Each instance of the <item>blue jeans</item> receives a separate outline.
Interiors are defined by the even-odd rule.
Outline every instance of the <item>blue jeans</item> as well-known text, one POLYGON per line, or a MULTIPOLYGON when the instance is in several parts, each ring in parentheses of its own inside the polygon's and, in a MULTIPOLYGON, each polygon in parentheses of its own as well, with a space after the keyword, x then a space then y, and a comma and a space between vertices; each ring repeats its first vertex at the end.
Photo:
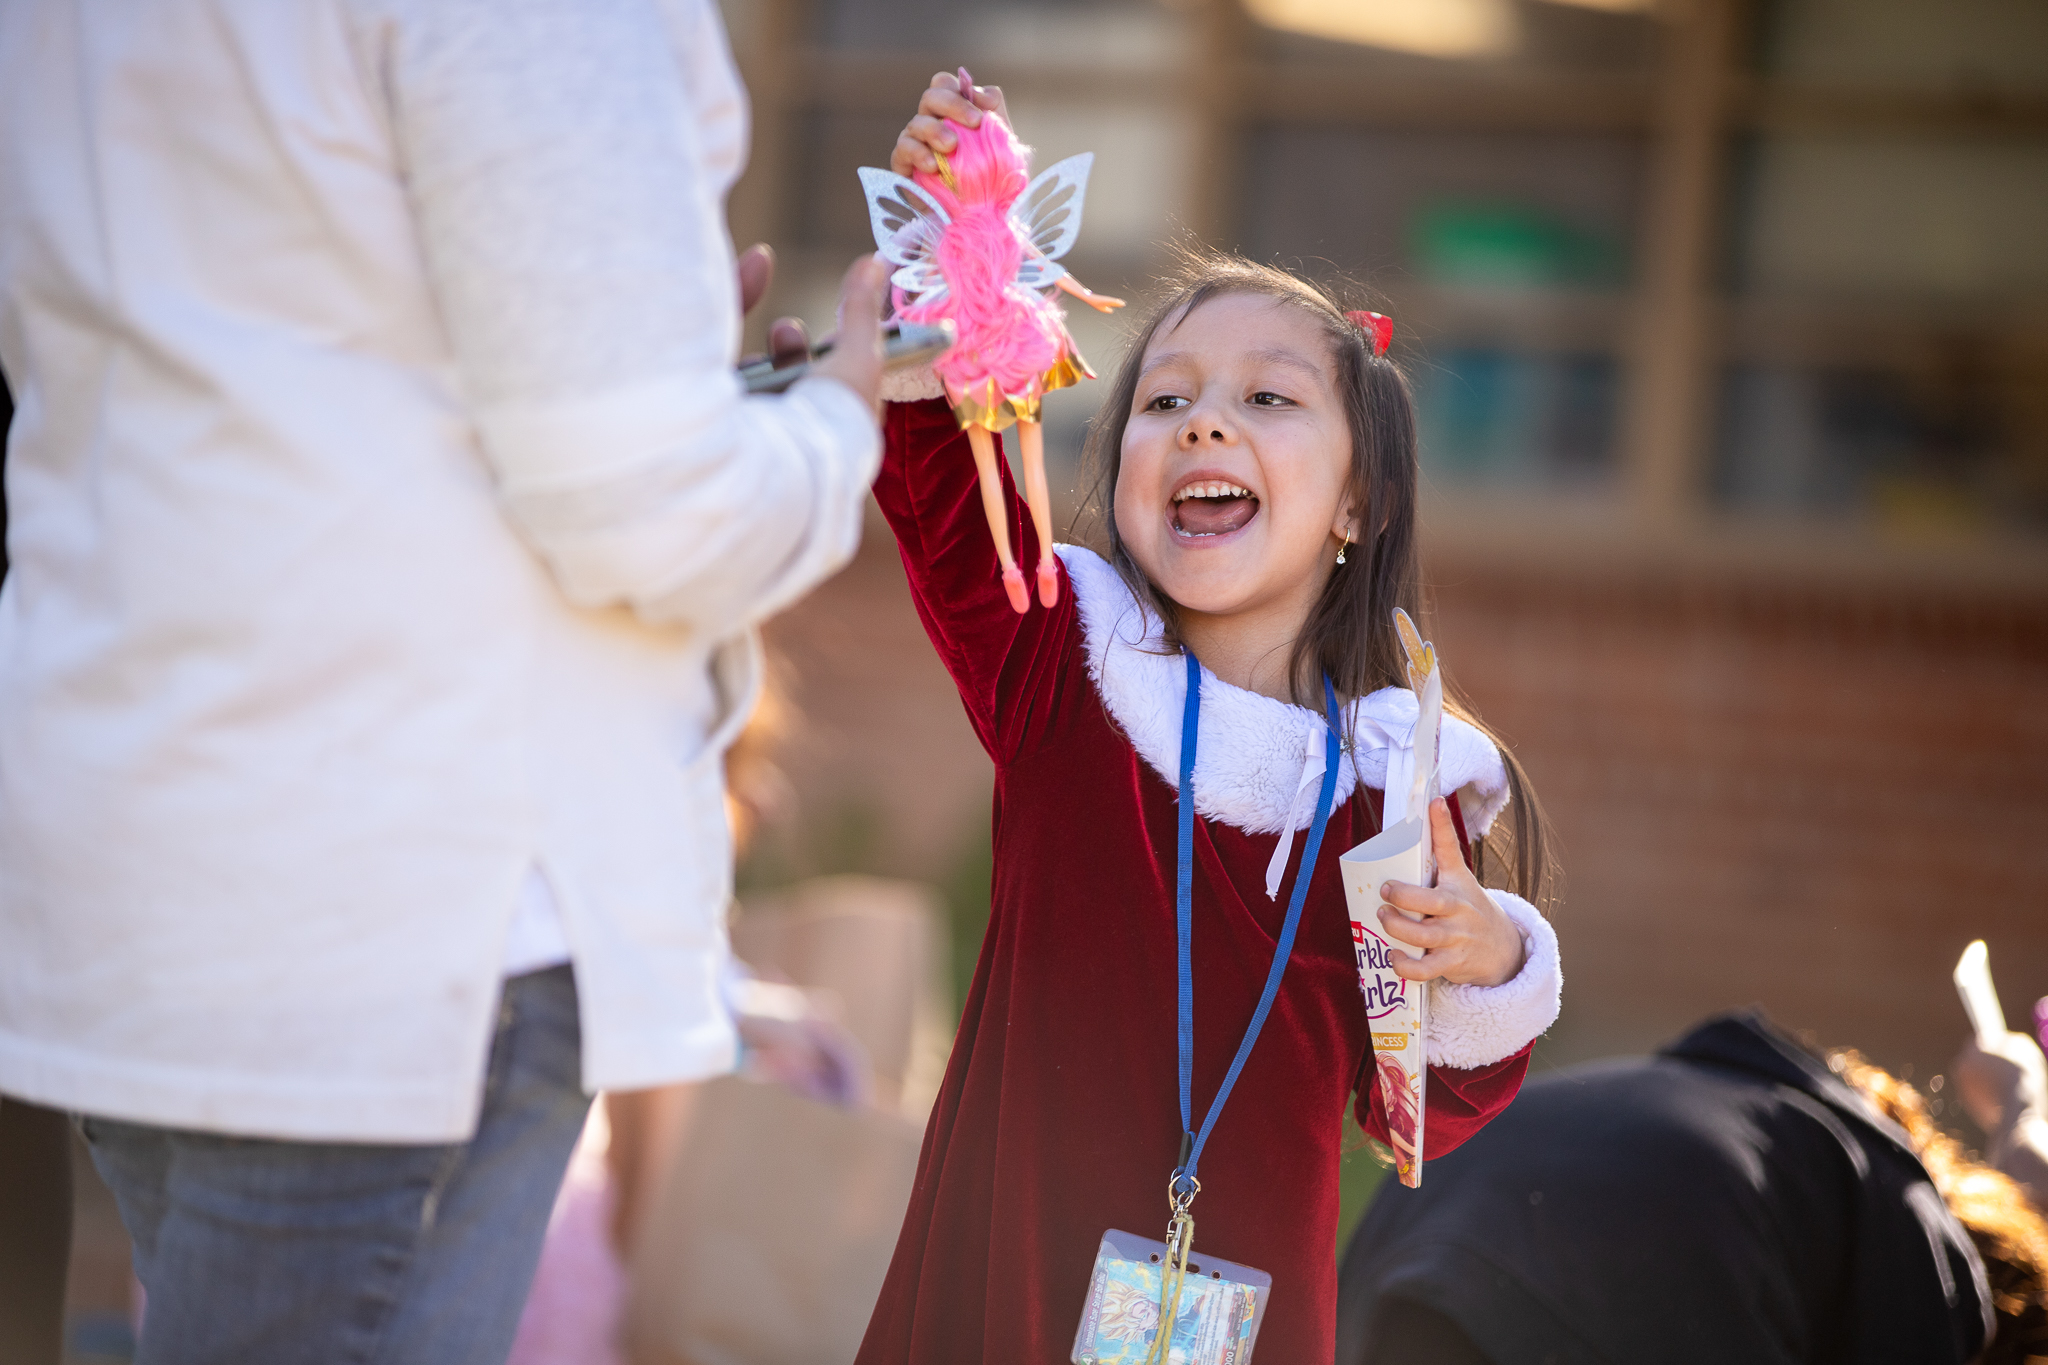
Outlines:
POLYGON ((148 1296, 137 1365, 354 1365, 502 1365, 511 1347, 558 1187, 589 1107, 581 1088, 576 985, 570 966, 560 966, 505 981, 477 1133, 465 1143, 421 1146, 306 1142, 240 1138, 87 1117, 79 1123, 133 1239, 135 1271, 148 1296))

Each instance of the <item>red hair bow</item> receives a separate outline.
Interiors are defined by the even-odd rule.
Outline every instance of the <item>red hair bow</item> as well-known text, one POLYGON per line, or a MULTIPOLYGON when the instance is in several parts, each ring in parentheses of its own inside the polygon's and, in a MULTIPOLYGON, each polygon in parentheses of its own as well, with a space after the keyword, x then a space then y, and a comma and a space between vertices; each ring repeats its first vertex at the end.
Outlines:
POLYGON ((1392 319, 1384 314, 1362 310, 1348 312, 1346 316, 1369 337, 1374 356, 1383 356, 1391 345, 1393 326, 1392 319))

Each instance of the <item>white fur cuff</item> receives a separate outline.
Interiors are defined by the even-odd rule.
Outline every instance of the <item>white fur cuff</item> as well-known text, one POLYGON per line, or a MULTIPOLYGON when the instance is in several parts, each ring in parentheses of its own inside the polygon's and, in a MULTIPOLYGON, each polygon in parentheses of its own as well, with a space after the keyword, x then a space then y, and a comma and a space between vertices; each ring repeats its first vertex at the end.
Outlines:
POLYGON ((1451 984, 1440 979, 1430 982, 1425 1049, 1428 1063, 1456 1069, 1478 1068, 1507 1058, 1545 1032, 1558 1017, 1561 1001, 1561 972, 1558 946, 1553 927, 1529 902, 1511 893, 1491 889, 1487 892, 1516 925, 1523 939, 1526 961, 1519 975, 1497 987, 1451 984))
POLYGON ((882 401, 892 403, 908 403, 944 397, 945 391, 931 364, 913 368, 885 371, 881 377, 877 393, 882 401))

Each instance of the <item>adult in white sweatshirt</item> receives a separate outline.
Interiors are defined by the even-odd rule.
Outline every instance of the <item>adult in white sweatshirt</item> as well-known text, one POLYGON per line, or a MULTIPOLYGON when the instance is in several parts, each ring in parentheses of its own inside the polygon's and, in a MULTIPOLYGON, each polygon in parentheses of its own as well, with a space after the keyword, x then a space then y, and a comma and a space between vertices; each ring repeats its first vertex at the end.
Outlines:
POLYGON ((0 595, 0 1091, 76 1113, 124 1210, 149 1298, 143 1361, 485 1361, 503 1357, 587 1089, 646 1087, 728 1069, 735 1035, 719 996, 730 871, 720 757, 753 701, 757 626, 851 556, 878 450, 873 409, 882 272, 870 261, 849 275, 840 355, 781 399, 746 399, 733 376, 740 308, 722 202, 744 159, 745 103, 711 0, 10 0, 0 7, 0 362, 19 405, 6 464, 12 570, 0 595))

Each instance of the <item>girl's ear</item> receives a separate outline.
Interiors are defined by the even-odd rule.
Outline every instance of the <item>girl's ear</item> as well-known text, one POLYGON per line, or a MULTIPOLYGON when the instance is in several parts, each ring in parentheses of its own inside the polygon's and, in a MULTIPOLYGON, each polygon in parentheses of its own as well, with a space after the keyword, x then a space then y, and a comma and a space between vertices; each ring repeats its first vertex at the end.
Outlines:
POLYGON ((1348 495, 1340 505, 1332 525, 1332 535, 1339 540, 1355 543, 1361 538, 1359 532, 1359 520, 1352 500, 1348 495))

